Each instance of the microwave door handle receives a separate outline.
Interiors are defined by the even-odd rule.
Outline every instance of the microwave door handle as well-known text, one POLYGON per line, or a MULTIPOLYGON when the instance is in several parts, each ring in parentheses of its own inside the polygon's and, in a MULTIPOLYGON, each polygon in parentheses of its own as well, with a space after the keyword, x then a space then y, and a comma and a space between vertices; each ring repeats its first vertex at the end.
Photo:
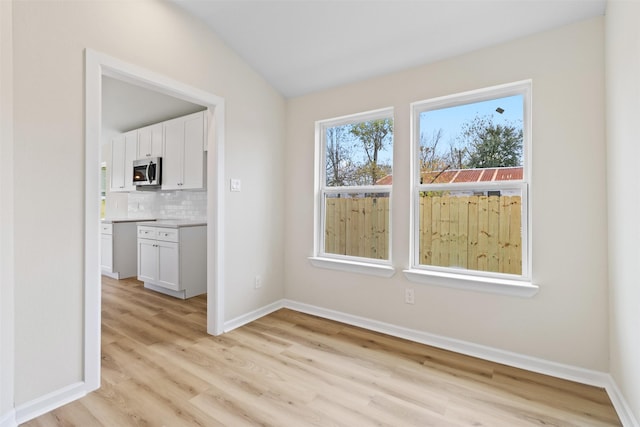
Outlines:
POLYGON ((147 165, 145 175, 146 179, 150 184, 151 182, 151 180, 149 175, 149 171, 151 164, 151 162, 150 161, 147 165))

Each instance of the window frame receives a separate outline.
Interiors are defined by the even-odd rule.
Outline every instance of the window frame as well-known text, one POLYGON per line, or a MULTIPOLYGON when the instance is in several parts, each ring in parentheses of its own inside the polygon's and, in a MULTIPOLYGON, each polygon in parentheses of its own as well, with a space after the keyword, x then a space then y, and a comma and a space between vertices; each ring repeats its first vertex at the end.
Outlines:
MULTIPOLYGON (((392 238, 393 231, 392 222, 393 215, 392 204, 393 198, 392 185, 335 186, 327 186, 326 173, 326 129, 333 127, 372 120, 389 118, 393 120, 394 126, 394 143, 395 141, 395 119, 393 106, 379 109, 322 120, 315 121, 315 146, 314 221, 314 255, 308 258, 312 264, 317 267, 367 274, 384 277, 390 277, 396 272, 393 267, 392 238), (376 193, 385 195, 389 198, 388 249, 388 259, 379 259, 329 253, 325 251, 326 204, 325 199, 326 194, 340 194, 343 193, 376 193)), ((394 160, 392 154, 392 174, 394 160)), ((393 142, 391 149, 393 154, 393 142)))
POLYGON ((538 292, 538 286, 533 284, 531 262, 532 248, 531 229, 532 212, 531 205, 531 158, 532 124, 532 80, 525 80, 516 82, 500 85, 424 100, 411 103, 410 110, 411 146, 410 179, 411 183, 410 210, 410 268, 403 271, 406 277, 413 282, 511 295, 529 297, 538 292), (523 95, 523 180, 494 182, 470 183, 420 184, 421 175, 418 150, 420 142, 420 113, 453 107, 505 97, 515 95, 523 95), (487 191, 515 189, 521 192, 522 208, 522 271, 521 275, 448 267, 422 265, 419 260, 420 232, 418 221, 419 215, 419 194, 423 191, 453 190, 468 190, 487 191))

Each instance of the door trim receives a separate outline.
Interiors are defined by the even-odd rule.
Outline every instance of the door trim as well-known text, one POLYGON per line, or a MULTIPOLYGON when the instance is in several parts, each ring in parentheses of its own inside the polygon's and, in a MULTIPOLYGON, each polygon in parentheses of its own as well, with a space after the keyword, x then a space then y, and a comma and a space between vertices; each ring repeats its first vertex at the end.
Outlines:
POLYGON ((207 171, 207 333, 214 335, 223 334, 224 312, 224 209, 224 143, 225 103, 223 98, 91 49, 85 49, 85 56, 85 213, 84 358, 84 379, 87 393, 100 387, 101 290, 100 275, 99 224, 100 142, 102 114, 102 76, 108 76, 193 103, 207 107, 207 129, 206 144, 208 148, 207 171))

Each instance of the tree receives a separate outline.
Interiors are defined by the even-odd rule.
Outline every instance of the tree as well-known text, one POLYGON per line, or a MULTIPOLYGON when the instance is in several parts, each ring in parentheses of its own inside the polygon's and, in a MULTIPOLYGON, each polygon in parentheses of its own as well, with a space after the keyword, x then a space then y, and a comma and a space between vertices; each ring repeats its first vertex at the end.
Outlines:
MULTIPOLYGON (((386 174, 384 169, 379 165, 378 158, 379 153, 384 150, 387 143, 393 134, 393 121, 389 118, 366 121, 351 125, 350 131, 361 143, 367 158, 366 164, 360 169, 367 178, 365 184, 373 185, 382 177, 386 174)), ((390 169, 390 165, 386 165, 390 169)))
POLYGON ((338 126, 326 129, 326 178, 328 186, 339 186, 352 185, 355 167, 353 163, 351 150, 350 150, 348 129, 344 126, 338 126))
POLYGON ((448 167, 450 163, 447 158, 440 153, 438 146, 442 139, 443 135, 443 129, 441 128, 437 130, 434 130, 430 136, 421 133, 420 138, 419 154, 420 170, 423 172, 439 171, 448 167))
POLYGON ((511 124, 506 125, 494 124, 490 116, 476 117, 463 125, 461 137, 468 152, 468 156, 465 167, 472 168, 510 167, 522 165, 523 132, 521 127, 511 124))

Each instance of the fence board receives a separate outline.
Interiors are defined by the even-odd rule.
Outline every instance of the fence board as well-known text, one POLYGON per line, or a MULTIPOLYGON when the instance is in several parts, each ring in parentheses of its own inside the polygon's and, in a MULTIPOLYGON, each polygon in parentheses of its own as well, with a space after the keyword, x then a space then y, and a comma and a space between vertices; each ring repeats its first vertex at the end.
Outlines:
POLYGON ((499 272, 499 252, 498 243, 500 217, 499 196, 489 196, 488 207, 488 245, 487 249, 488 257, 488 271, 499 272))
POLYGON ((488 226, 489 217, 488 210, 488 196, 480 196, 478 200, 478 239, 477 262, 477 270, 488 271, 488 239, 489 235, 488 226))
POLYGON ((469 197, 457 197, 458 203, 458 219, 457 223, 458 227, 458 235, 456 247, 458 266, 462 268, 468 268, 469 238, 468 230, 469 226, 469 197))
POLYGON ((474 270, 479 270, 478 264, 479 230, 479 197, 470 197, 468 204, 468 231, 469 235, 468 240, 468 245, 467 268, 474 270))
MULTIPOLYGON (((521 196, 460 196, 427 194, 420 196, 418 214, 418 255, 420 264, 516 274, 522 274, 522 263, 521 196)), ((389 198, 384 197, 378 198, 365 197, 347 198, 330 198, 326 199, 325 252, 378 259, 389 259, 389 198)))

